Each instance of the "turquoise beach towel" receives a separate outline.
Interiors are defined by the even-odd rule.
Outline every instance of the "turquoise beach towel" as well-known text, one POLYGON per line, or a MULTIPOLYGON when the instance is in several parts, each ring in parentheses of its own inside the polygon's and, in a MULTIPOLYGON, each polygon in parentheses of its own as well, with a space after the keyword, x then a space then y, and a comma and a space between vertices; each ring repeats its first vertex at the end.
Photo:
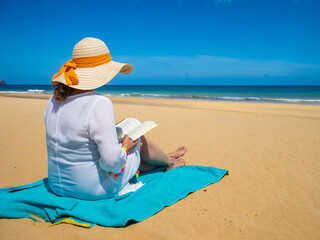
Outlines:
POLYGON ((23 186, 4 188, 0 189, 0 218, 30 218, 36 221, 40 218, 47 222, 58 223, 64 222, 86 227, 91 227, 96 224, 108 227, 123 227, 129 222, 137 222, 142 221, 168 206, 187 196, 190 193, 198 190, 208 185, 219 181, 229 171, 212 167, 194 166, 185 166, 165 172, 161 169, 143 174, 135 181, 141 181, 146 184, 135 192, 118 197, 93 201, 81 200, 73 198, 56 196, 49 188, 47 179, 23 186))

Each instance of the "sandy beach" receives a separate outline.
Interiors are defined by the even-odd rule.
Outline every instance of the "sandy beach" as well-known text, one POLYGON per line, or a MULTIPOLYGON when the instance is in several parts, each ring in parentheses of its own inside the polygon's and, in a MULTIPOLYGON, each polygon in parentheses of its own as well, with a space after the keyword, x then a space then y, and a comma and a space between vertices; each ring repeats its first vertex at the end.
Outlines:
MULTIPOLYGON (((201 101, 134 98, 111 98, 114 104, 115 121, 128 117, 135 117, 142 121, 153 120, 160 125, 146 135, 168 152, 181 145, 185 145, 189 148, 185 158, 188 165, 202 165, 228 169, 230 174, 217 183, 189 195, 185 198, 142 222, 136 223, 123 228, 109 228, 96 226, 91 229, 86 229, 66 224, 53 226, 49 223, 40 223, 27 219, 0 219, 0 239, 154 239, 305 239, 312 240, 320 239, 320 106, 310 105, 201 101)), ((47 177, 47 169, 44 116, 43 115, 49 95, 0 94, 0 188, 22 185, 34 182, 47 177)))

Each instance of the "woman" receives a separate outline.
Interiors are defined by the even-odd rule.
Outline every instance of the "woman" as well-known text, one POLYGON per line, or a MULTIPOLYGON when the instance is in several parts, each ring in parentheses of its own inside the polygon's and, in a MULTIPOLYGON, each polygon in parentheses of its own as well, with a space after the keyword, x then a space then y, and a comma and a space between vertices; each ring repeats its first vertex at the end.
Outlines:
POLYGON ((144 183, 130 184, 129 180, 136 175, 138 170, 143 171, 148 171, 162 165, 168 170, 185 165, 185 161, 181 158, 187 150, 184 146, 171 153, 166 154, 153 142, 143 136, 135 142, 126 135, 122 143, 118 142, 116 132, 112 102, 104 96, 94 93, 94 89, 102 86, 108 82, 118 73, 128 74, 134 70, 130 64, 124 64, 112 61, 108 48, 101 40, 93 38, 85 38, 75 45, 73 52, 72 59, 63 65, 58 73, 53 76, 52 83, 55 88, 53 96, 49 100, 45 113, 47 151, 48 155, 48 176, 50 189, 57 195, 89 200, 93 200, 117 196, 137 190, 144 183))

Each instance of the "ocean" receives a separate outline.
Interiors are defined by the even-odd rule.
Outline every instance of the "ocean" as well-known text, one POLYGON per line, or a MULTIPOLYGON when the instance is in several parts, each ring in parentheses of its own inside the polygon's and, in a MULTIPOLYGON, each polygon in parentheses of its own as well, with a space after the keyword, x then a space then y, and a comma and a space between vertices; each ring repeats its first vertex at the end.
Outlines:
MULTIPOLYGON (((320 105, 320 86, 170 86, 151 86, 141 85, 137 86, 125 85, 106 85, 94 91, 106 96, 125 97, 161 98, 170 99, 189 99, 193 100, 228 101, 255 102, 291 103, 292 104, 305 104, 320 105)), ((19 93, 42 94, 51 94, 54 88, 50 85, 5 85, 0 87, 0 93, 19 93)))

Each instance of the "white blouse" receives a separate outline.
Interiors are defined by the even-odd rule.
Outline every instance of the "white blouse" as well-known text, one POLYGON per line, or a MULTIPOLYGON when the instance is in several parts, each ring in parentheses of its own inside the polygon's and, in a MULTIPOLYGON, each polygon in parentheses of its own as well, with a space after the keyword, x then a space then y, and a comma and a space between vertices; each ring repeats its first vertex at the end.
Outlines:
POLYGON ((51 97, 48 103, 45 113, 46 135, 46 139, 48 159, 48 173, 49 185, 52 191, 58 195, 90 200, 106 198, 124 194, 137 189, 143 184, 132 185, 127 182, 136 174, 140 164, 140 140, 136 148, 127 156, 117 139, 112 102, 107 98, 101 95, 91 92, 86 93, 70 96, 62 104, 51 97), (126 161, 125 171, 116 178, 113 173, 118 173, 126 161))

